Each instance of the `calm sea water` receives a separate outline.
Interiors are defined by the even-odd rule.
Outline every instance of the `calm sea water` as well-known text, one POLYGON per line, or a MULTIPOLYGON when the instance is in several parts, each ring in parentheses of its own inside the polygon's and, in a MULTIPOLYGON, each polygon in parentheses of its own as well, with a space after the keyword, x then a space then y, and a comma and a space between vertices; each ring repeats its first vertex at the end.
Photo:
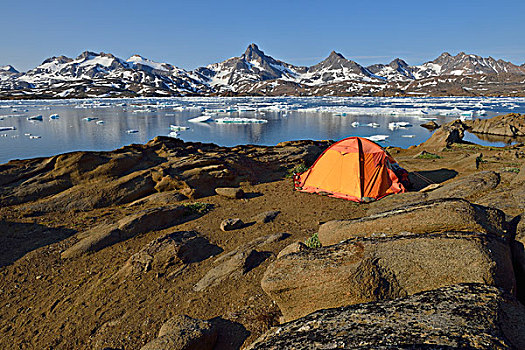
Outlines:
MULTIPOLYGON (((159 135, 169 136, 171 125, 188 126, 189 130, 178 132, 178 137, 185 141, 210 142, 226 146, 242 144, 274 145, 282 141, 302 139, 328 139, 337 140, 350 136, 372 137, 384 146, 388 145, 406 147, 424 142, 432 133, 418 125, 432 119, 441 124, 456 119, 462 114, 470 114, 484 118, 511 112, 525 113, 525 99, 501 98, 168 98, 164 99, 110 99, 35 101, 0 101, 0 127, 15 127, 15 130, 0 131, 0 164, 10 160, 47 156, 78 150, 111 150, 133 143, 144 143, 159 135), (190 123, 190 119, 204 114, 211 114, 212 120, 225 117, 257 118, 267 120, 265 124, 220 124, 213 121, 205 123, 190 123), (395 128, 391 123, 409 123, 406 128, 395 128), (31 121, 28 117, 42 115, 42 121, 31 121), (57 114, 59 119, 49 119, 52 114, 57 114), (98 119, 86 121, 86 117, 98 119)), ((484 144, 504 145, 498 140, 481 140, 469 134, 467 139, 484 144)))

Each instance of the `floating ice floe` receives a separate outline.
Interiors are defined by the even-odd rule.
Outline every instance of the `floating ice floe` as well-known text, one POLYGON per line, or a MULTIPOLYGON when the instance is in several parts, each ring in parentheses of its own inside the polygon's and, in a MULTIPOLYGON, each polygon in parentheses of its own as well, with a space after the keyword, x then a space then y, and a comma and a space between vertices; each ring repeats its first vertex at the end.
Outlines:
POLYGON ((373 128, 378 128, 380 125, 378 123, 372 122, 367 124, 366 125, 373 128))
POLYGON ((43 119, 42 115, 36 115, 34 116, 28 117, 27 120, 32 121, 42 121, 43 119))
POLYGON ((32 139, 39 139, 42 137, 40 136, 34 135, 30 135, 29 138, 32 139))
POLYGON ((364 137, 372 141, 376 142, 387 141, 385 140, 389 138, 389 135, 371 135, 373 136, 364 137))
POLYGON ((357 122, 353 122, 352 121, 351 126, 355 128, 360 126, 360 123, 356 121, 357 122))
POLYGON ((267 123, 267 120, 263 119, 249 118, 234 118, 227 117, 223 118, 219 118, 214 121, 221 124, 248 124, 253 123, 258 124, 267 123))
POLYGON ((128 134, 134 134, 139 132, 139 131, 134 129, 130 129, 125 132, 128 134))
POLYGON ((175 131, 182 131, 190 129, 188 128, 190 127, 182 126, 174 125, 170 125, 170 130, 175 131))
POLYGON ((172 131, 167 135, 170 137, 174 138, 178 138, 179 135, 178 134, 176 131, 172 131))
POLYGON ((99 120, 95 122, 97 123, 95 124, 99 125, 103 125, 106 123, 102 120, 99 120))
POLYGON ((59 115, 57 114, 53 114, 49 116, 49 118, 50 120, 59 119, 59 115))
POLYGON ((188 122, 197 123, 202 122, 206 122, 211 121, 211 116, 209 115, 201 115, 201 116, 193 118, 188 120, 188 122))
POLYGON ((0 131, 7 131, 16 130, 16 127, 12 126, 8 127, 0 127, 0 131))
POLYGON ((393 131, 401 128, 405 128, 412 127, 412 126, 409 122, 401 121, 399 122, 391 122, 388 124, 388 128, 393 131))
POLYGON ((81 119, 83 119, 83 120, 88 122, 99 119, 96 117, 85 117, 81 119))
POLYGON ((414 135, 408 134, 406 135, 401 135, 401 137, 406 138, 413 138, 416 136, 414 135))

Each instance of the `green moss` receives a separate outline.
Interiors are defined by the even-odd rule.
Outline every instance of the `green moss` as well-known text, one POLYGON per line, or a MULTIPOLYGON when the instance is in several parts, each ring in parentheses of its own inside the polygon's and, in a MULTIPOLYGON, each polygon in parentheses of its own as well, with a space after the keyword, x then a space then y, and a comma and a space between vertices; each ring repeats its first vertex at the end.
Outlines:
POLYGON ((192 202, 194 203, 189 203, 183 204, 185 207, 189 209, 195 213, 202 214, 204 214, 210 211, 213 207, 213 205, 208 203, 198 202, 192 202))
POLYGON ((417 156, 418 159, 441 159, 442 157, 436 154, 430 153, 425 153, 417 156))
POLYGON ((505 172, 509 172, 518 173, 520 172, 520 169, 516 167, 506 167, 502 170, 505 172))
POLYGON ((288 178, 292 178, 295 172, 296 173, 300 173, 304 172, 310 168, 303 163, 300 164, 296 165, 293 169, 289 170, 288 169, 288 174, 285 176, 288 178))
POLYGON ((315 232, 312 236, 305 241, 305 245, 306 245, 310 248, 319 248, 321 247, 321 243, 318 237, 318 234, 316 233, 315 232))

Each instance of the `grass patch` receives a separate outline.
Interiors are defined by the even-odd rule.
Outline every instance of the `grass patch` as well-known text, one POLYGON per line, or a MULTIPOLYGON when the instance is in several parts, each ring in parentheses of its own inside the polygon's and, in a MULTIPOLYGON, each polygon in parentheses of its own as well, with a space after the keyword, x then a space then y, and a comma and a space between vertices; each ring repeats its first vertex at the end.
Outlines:
POLYGON ((183 204, 184 206, 190 210, 195 213, 201 214, 205 214, 213 209, 213 205, 208 203, 198 202, 192 202, 194 203, 189 203, 183 204))
POLYGON ((305 245, 306 245, 310 248, 319 248, 321 247, 321 243, 318 237, 318 233, 314 233, 312 236, 305 241, 305 245))
POLYGON ((502 170, 505 172, 512 172, 517 174, 520 173, 520 169, 516 167, 506 167, 502 170))
POLYGON ((442 157, 436 154, 435 154, 428 152, 424 152, 426 153, 422 153, 417 156, 418 159, 441 159, 442 157))
POLYGON ((296 173, 300 173, 304 172, 310 168, 303 163, 302 163, 297 165, 292 169, 288 170, 288 172, 286 176, 288 178, 292 178, 295 172, 296 173))

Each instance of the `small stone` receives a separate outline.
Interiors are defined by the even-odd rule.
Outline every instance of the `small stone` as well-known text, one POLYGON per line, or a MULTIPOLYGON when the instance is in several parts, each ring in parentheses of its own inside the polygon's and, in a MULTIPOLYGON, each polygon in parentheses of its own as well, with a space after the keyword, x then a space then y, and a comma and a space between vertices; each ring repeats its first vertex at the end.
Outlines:
POLYGON ((271 222, 276 218, 279 213, 280 215, 280 211, 268 211, 261 213, 253 217, 253 221, 254 221, 257 223, 267 223, 271 222))
POLYGON ((431 184, 418 191, 422 193, 430 192, 442 186, 441 184, 431 184))
POLYGON ((277 258, 278 259, 285 255, 298 252, 307 251, 309 248, 304 243, 300 242, 296 242, 287 246, 278 253, 277 258))
POLYGON ((228 231, 242 228, 244 226, 244 222, 240 219, 238 218, 235 218, 231 219, 227 219, 222 221, 220 225, 220 229, 223 231, 228 231))
POLYGON ((434 121, 429 121, 429 122, 421 124, 420 125, 420 126, 429 130, 434 130, 440 127, 441 126, 434 121))
POLYGON ((223 188, 216 188, 215 191, 218 195, 228 198, 236 199, 240 199, 244 197, 244 191, 239 188, 235 188, 225 187, 223 188))

